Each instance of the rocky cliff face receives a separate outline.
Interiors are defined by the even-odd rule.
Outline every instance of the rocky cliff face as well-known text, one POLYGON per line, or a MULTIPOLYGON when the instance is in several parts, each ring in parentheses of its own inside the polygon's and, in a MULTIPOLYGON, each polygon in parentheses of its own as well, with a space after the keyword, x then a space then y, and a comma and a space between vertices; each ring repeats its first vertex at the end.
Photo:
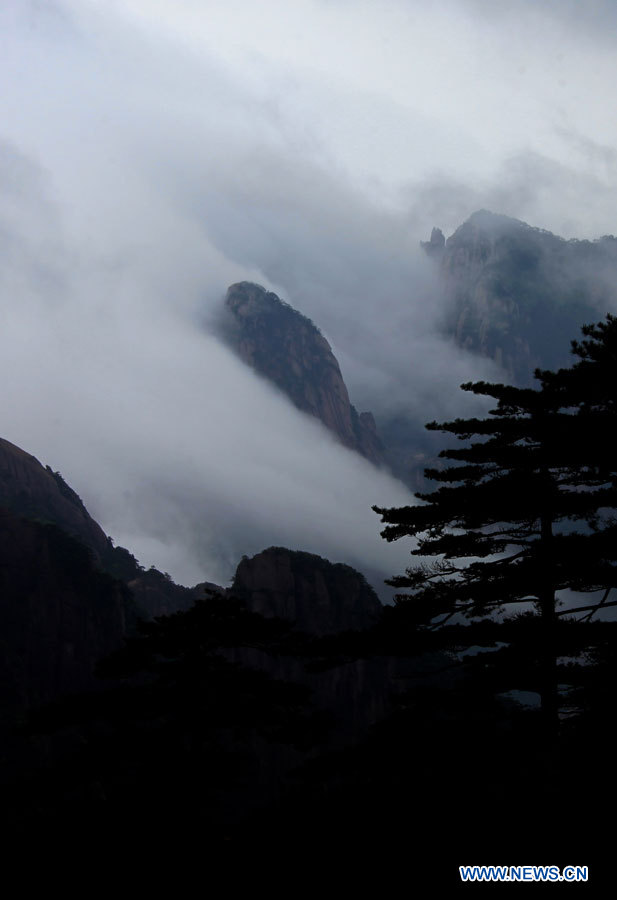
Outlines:
POLYGON ((366 628, 378 621, 382 607, 375 593, 360 573, 346 565, 332 563, 316 555, 276 547, 270 548, 251 558, 244 558, 238 566, 230 592, 245 602, 250 609, 263 615, 281 617, 293 621, 298 629, 320 635, 366 628))
MULTIPOLYGON (((229 594, 238 598, 251 610, 267 617, 279 617, 295 623, 295 629, 313 636, 321 636, 369 628, 380 620, 383 608, 375 593, 360 573, 347 565, 335 564, 316 555, 273 546, 249 559, 245 557, 238 566, 229 594)), ((383 715, 390 704, 393 686, 389 676, 392 670, 391 662, 383 658, 352 660, 343 665, 319 671, 306 666, 306 662, 292 656, 266 654, 254 649, 239 648, 230 652, 230 658, 237 662, 265 670, 275 678, 307 685, 311 692, 311 701, 320 709, 335 717, 338 726, 329 738, 333 747, 358 738, 383 715)))
POLYGON ((147 619, 188 609, 203 592, 203 585, 190 588, 175 584, 169 577, 155 569, 145 571, 128 551, 120 547, 116 547, 89 513, 78 495, 64 480, 61 475, 48 466, 44 468, 35 457, 4 439, 0 439, 0 507, 22 518, 43 524, 53 524, 78 541, 88 550, 96 567, 128 585, 135 599, 139 614, 147 619))
POLYGON ((98 683, 93 674, 97 662, 120 646, 124 637, 133 629, 138 617, 151 618, 188 609, 203 592, 205 584, 192 588, 180 586, 156 569, 144 570, 127 550, 115 546, 87 511, 80 498, 56 471, 43 467, 37 459, 4 439, 0 439, 0 725, 26 710, 70 692, 92 689, 98 683))
POLYGON ((122 584, 99 570, 87 548, 56 526, 24 519, 5 509, 0 509, 0 726, 30 708, 48 702, 63 694, 92 689, 97 683, 93 673, 96 662, 120 646, 128 626, 136 616, 130 592, 122 584))
POLYGON ((352 405, 337 361, 327 341, 311 321, 259 285, 243 282, 229 286, 225 304, 229 314, 225 335, 244 361, 286 393, 297 408, 318 418, 335 434, 344 445, 360 453, 372 462, 379 463, 382 458, 382 450, 372 413, 358 413, 352 405))
MULTIPOLYGON (((362 574, 347 565, 336 564, 312 554, 273 547, 251 558, 244 558, 238 566, 229 594, 242 600, 248 608, 265 616, 279 617, 294 621, 296 629, 311 635, 324 636, 346 631, 367 629, 381 622, 384 608, 362 574)), ((408 659, 376 655, 370 658, 350 659, 345 664, 321 669, 305 665, 307 661, 291 656, 266 654, 255 649, 238 648, 229 654, 234 661, 264 669, 277 678, 305 684, 310 687, 312 701, 317 707, 334 714, 337 724, 336 732, 330 735, 331 746, 357 740, 391 708, 394 696, 402 690, 412 689, 418 684, 438 686, 444 678, 452 680, 452 674, 444 675, 444 668, 451 668, 440 654, 430 653, 408 659)))
POLYGON ((429 242, 423 243, 424 250, 439 263, 448 305, 447 329, 462 347, 496 360, 517 384, 530 384, 535 367, 554 368, 570 365, 570 342, 579 336, 582 323, 599 320, 617 307, 617 239, 609 235, 596 241, 569 241, 514 219, 484 211, 475 212, 445 243, 440 230, 434 229, 429 242))

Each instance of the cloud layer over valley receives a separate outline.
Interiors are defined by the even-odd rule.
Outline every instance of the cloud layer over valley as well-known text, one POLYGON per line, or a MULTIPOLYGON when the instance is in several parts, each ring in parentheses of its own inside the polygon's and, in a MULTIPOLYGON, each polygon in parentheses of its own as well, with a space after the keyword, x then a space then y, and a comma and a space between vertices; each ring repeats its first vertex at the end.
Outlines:
POLYGON ((289 8, 274 0, 262 4, 197 2, 8 1, 0 12, 6 48, 0 67, 5 86, 0 119, 0 372, 2 435, 62 472, 103 528, 147 565, 154 563, 182 582, 228 579, 240 557, 274 544, 311 551, 383 576, 403 570, 410 547, 384 544, 372 506, 410 503, 405 487, 335 443, 326 430, 301 414, 222 346, 211 330, 227 286, 241 279, 262 283, 316 322, 333 346, 354 403, 361 409, 405 412, 423 420, 462 414, 460 381, 500 375, 487 361, 473 360, 438 335, 441 311, 430 262, 417 248, 435 223, 449 233, 478 207, 488 207, 569 236, 595 237, 614 229, 617 127, 601 101, 615 74, 615 47, 599 26, 611 8, 592 7, 586 29, 575 26, 566 4, 536 3, 517 16, 489 14, 482 2, 446 2, 433 12, 425 4, 303 1, 289 8))

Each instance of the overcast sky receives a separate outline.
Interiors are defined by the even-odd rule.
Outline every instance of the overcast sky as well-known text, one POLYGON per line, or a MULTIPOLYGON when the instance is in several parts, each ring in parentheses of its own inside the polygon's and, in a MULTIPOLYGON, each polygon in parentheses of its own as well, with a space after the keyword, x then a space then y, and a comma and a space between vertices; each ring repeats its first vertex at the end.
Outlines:
POLYGON ((315 320, 330 340, 357 406, 400 409, 433 419, 460 411, 459 382, 495 374, 487 364, 471 361, 436 335, 438 311, 430 268, 417 249, 435 224, 449 234, 477 208, 489 208, 563 235, 592 238, 616 231, 617 122, 612 97, 617 65, 617 3, 444 1, 433 5, 412 0, 310 0, 214 3, 209 0, 5 0, 0 6, 0 238, 0 320, 1 434, 61 471, 105 529, 147 564, 155 563, 182 581, 227 580, 239 556, 281 543, 391 574, 403 569, 409 548, 384 545, 371 506, 410 502, 405 488, 335 444, 318 424, 305 419, 222 348, 206 328, 229 284, 244 279, 261 282, 315 320))

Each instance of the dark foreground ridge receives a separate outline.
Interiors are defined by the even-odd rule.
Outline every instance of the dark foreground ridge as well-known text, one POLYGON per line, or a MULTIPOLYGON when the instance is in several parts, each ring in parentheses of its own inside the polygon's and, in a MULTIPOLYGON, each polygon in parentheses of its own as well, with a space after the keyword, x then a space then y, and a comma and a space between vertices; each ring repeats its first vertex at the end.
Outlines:
POLYGON ((238 566, 230 592, 246 603, 247 607, 265 616, 278 616, 293 622, 298 629, 320 635, 367 628, 379 621, 382 605, 363 575, 348 565, 332 563, 316 555, 279 547, 272 547, 249 559, 245 557, 238 566))

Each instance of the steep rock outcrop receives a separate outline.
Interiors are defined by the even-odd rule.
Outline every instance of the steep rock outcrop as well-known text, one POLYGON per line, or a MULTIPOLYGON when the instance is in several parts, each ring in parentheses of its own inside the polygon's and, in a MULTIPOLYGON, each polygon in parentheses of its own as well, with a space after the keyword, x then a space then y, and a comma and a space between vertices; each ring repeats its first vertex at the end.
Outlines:
MULTIPOLYGON (((333 563, 316 555, 272 546, 251 558, 244 557, 237 568, 229 593, 244 602, 249 609, 267 617, 279 617, 293 622, 296 629, 313 636, 333 635, 340 632, 366 629, 379 621, 383 608, 375 593, 361 573, 346 565, 333 563)), ((356 740, 389 709, 393 686, 389 676, 390 662, 381 657, 354 660, 322 671, 316 670, 298 658, 282 655, 272 656, 254 649, 239 648, 229 653, 233 661, 265 670, 275 678, 307 685, 311 691, 311 699, 316 707, 334 716, 337 726, 329 738, 332 747, 343 746, 350 740, 356 740)))
POLYGON ((422 243, 423 248, 439 263, 448 308, 446 330, 455 336, 457 343, 473 352, 492 358, 505 369, 512 382, 530 384, 535 367, 554 368, 570 365, 570 341, 578 337, 582 323, 599 320, 617 305, 617 239, 608 235, 596 241, 565 240, 547 231, 532 227, 521 221, 482 210, 475 213, 448 238, 444 248, 435 228, 430 241, 422 243))
POLYGON ((382 607, 375 593, 362 574, 345 564, 334 564, 316 555, 273 546, 251 558, 245 557, 238 566, 230 592, 245 602, 250 609, 266 616, 275 616, 291 620, 299 630, 321 635, 370 627, 378 620, 382 607))
POLYGON ((8 441, 0 437, 0 505, 21 517, 55 524, 89 548, 100 563, 104 559, 109 544, 107 536, 87 511, 79 496, 66 483, 60 474, 49 467, 44 468, 36 458, 8 441))
MULTIPOLYGON (((362 574, 347 565, 335 564, 316 555, 273 546, 251 558, 244 558, 239 565, 229 593, 243 601, 248 608, 263 615, 283 618, 295 622, 295 628, 310 635, 325 636, 347 631, 368 629, 381 621, 383 607, 362 574)), ((272 656, 254 649, 238 648, 229 654, 234 661, 266 670, 274 677, 304 684, 310 687, 312 700, 317 707, 334 714, 338 727, 330 736, 331 746, 343 746, 360 738, 390 709, 395 695, 420 683, 438 686, 444 677, 443 670, 447 662, 440 654, 427 654, 409 659, 375 655, 367 658, 351 659, 344 664, 322 669, 308 666, 301 659, 282 655, 272 656)))
POLYGON ((421 246, 429 256, 439 256, 442 254, 445 247, 445 237, 441 229, 433 227, 429 241, 425 242, 421 242, 421 246))
POLYGON ((228 287, 225 304, 229 315, 225 330, 227 339, 245 362, 287 394, 297 408, 318 418, 335 434, 344 445, 360 453, 374 463, 381 463, 382 449, 371 413, 358 413, 352 405, 337 361, 328 342, 313 323, 274 294, 253 283, 241 282, 228 287))
POLYGON ((155 569, 144 570, 128 550, 115 546, 95 520, 91 517, 79 496, 65 481, 59 472, 54 472, 49 466, 45 467, 32 455, 6 440, 0 438, 0 506, 20 517, 36 522, 54 524, 87 548, 98 568, 128 585, 134 595, 139 614, 147 619, 188 609, 203 592, 204 584, 191 588, 175 584, 169 577, 155 569))
POLYGON ((92 689, 99 684, 93 674, 97 661, 120 647, 124 637, 134 629, 137 620, 187 610, 204 592, 204 588, 221 589, 207 583, 190 588, 175 584, 170 577, 153 568, 145 571, 128 550, 115 546, 87 511, 83 503, 62 477, 49 467, 44 468, 35 457, 7 441, 0 438, 0 723, 67 693, 92 689))

